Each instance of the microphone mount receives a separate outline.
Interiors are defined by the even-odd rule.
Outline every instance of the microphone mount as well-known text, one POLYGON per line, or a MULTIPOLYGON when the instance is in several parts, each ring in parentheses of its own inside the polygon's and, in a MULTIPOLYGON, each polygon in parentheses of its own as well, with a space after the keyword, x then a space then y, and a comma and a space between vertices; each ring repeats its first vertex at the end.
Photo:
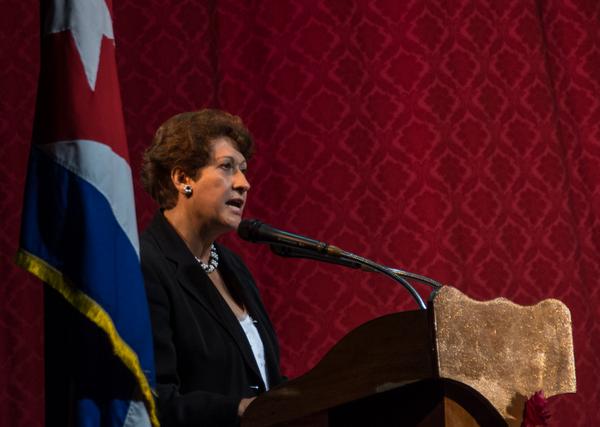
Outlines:
MULTIPOLYGON (((278 243, 272 243, 269 245, 272 252, 279 256, 285 257, 310 259, 344 266, 355 269, 360 269, 366 272, 378 272, 366 264, 362 264, 354 259, 341 256, 332 256, 325 254, 316 253, 310 250, 293 247, 278 243)), ((413 280, 428 286, 436 290, 440 289, 444 285, 428 277, 396 268, 386 267, 392 273, 403 278, 413 280)), ((340 254, 345 253, 354 256, 350 253, 341 250, 340 254)))
POLYGON ((369 267, 374 270, 384 274, 400 284, 402 286, 409 292, 421 310, 425 310, 427 309, 426 305, 420 295, 408 281, 401 276, 397 274, 388 267, 376 263, 368 259, 349 252, 343 251, 341 256, 346 259, 355 261, 362 265, 369 267))

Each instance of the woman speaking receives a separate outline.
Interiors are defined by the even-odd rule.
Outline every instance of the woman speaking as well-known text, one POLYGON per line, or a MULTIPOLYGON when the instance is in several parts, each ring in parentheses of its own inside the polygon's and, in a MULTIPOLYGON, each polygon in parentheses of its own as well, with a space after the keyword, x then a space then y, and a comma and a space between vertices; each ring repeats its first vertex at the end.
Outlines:
POLYGON ((162 426, 226 426, 238 424, 239 418, 254 397, 282 381, 279 369, 279 351, 276 335, 262 303, 253 278, 239 257, 215 241, 220 235, 236 229, 240 222, 250 185, 245 175, 247 164, 253 149, 252 137, 239 118, 218 110, 203 110, 179 114, 169 119, 158 129, 151 145, 144 153, 142 168, 142 183, 161 208, 141 237, 141 259, 153 329, 159 415, 162 426))

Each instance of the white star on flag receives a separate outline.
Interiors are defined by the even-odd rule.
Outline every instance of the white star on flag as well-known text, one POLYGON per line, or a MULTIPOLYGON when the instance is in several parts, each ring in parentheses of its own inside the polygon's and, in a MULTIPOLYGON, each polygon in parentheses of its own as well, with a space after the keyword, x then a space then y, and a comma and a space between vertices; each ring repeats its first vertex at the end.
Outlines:
POLYGON ((89 86, 94 92, 99 65, 101 42, 104 35, 108 38, 114 40, 112 21, 108 8, 104 0, 53 0, 53 10, 48 13, 44 28, 44 33, 49 34, 70 31, 82 62, 89 86))

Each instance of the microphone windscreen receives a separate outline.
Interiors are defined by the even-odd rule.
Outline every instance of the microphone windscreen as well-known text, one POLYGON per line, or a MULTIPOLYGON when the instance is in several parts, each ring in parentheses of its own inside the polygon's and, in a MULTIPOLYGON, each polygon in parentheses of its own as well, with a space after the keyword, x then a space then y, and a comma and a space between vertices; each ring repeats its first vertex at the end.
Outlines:
POLYGON ((261 222, 255 219, 246 219, 241 221, 238 227, 237 232, 240 237, 245 240, 249 241, 254 242, 256 238, 256 233, 258 228, 261 224, 261 222))

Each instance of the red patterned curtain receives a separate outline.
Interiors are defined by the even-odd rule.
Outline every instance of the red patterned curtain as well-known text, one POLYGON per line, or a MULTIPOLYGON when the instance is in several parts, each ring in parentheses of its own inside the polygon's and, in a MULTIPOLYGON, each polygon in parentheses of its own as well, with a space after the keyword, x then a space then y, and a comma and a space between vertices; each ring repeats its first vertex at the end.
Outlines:
MULTIPOLYGON (((599 347, 600 199, 600 3, 595 0, 434 0, 190 1, 173 0, 115 1, 115 28, 123 101, 134 172, 138 173, 140 156, 157 125, 174 113, 209 106, 222 108, 241 116, 256 136, 259 151, 251 164, 251 191, 247 217, 256 217, 275 226, 319 238, 382 263, 425 274, 481 300, 502 296, 524 305, 552 297, 565 302, 572 312, 578 387, 577 394, 551 398, 552 425, 600 425, 599 347)), ((23 184, 33 115, 38 65, 38 5, 34 0, 7 0, 0 26, 2 66, 0 123, 3 231, 0 249, 4 283, 0 288, 0 425, 43 426, 43 318, 40 285, 11 264, 17 245, 23 184)), ((258 281, 281 340, 283 368, 291 378, 309 370, 344 333, 367 320, 386 313, 417 308, 406 292, 383 277, 310 262, 276 258, 265 248, 242 243, 232 236, 226 240, 246 258, 258 281)), ((156 207, 137 183, 139 225, 146 226, 156 207)))

